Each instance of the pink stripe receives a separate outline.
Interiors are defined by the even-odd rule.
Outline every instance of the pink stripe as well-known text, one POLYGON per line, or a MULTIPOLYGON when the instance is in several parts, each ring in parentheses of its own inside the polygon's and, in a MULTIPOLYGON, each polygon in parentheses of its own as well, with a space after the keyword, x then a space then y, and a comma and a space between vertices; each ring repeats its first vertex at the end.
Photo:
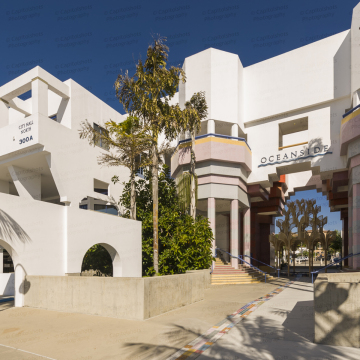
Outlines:
POLYGON ((214 175, 206 175, 208 176, 199 177, 198 180, 198 184, 200 185, 210 183, 214 183, 230 185, 236 185, 238 186, 246 192, 247 192, 247 188, 245 184, 237 177, 230 177, 214 175))

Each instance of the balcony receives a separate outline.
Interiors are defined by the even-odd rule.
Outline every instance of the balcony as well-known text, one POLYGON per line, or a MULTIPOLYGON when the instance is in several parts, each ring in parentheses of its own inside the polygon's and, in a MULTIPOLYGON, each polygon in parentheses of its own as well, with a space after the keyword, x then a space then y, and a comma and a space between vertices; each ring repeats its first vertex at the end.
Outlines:
MULTIPOLYGON (((244 138, 223 135, 210 133, 198 136, 195 139, 195 154, 197 163, 205 161, 217 161, 231 163, 237 163, 242 165, 246 171, 251 171, 252 166, 251 165, 252 158, 251 149, 244 138)), ((180 140, 171 158, 171 164, 172 176, 176 176, 176 174, 182 166, 190 164, 190 153, 191 139, 180 140)))

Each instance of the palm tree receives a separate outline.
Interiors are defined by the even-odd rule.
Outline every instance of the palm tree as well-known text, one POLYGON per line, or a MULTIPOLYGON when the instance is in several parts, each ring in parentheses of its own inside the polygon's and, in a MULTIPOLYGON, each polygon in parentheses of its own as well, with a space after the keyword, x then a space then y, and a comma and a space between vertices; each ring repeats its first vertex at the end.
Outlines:
POLYGON ((147 130, 151 137, 152 194, 153 200, 153 251, 154 271, 158 274, 158 194, 159 152, 158 140, 161 133, 165 133, 166 138, 170 140, 174 138, 180 130, 179 126, 183 122, 182 118, 187 114, 186 116, 190 116, 191 110, 186 109, 181 110, 178 104, 171 106, 170 101, 177 92, 180 81, 185 82, 185 74, 182 68, 176 67, 171 67, 167 69, 166 64, 168 57, 168 48, 165 44, 166 38, 157 37, 152 44, 148 47, 147 56, 144 62, 140 59, 136 65, 136 70, 134 75, 130 78, 127 71, 123 74, 118 75, 115 85, 116 95, 119 101, 128 113, 139 118, 143 125, 147 130))
MULTIPOLYGON (((136 202, 135 179, 136 174, 139 168, 149 165, 149 158, 148 154, 152 144, 151 139, 146 130, 142 127, 138 118, 130 116, 123 122, 119 123, 111 121, 105 123, 104 130, 100 132, 93 128, 87 120, 81 123, 80 137, 88 140, 90 144, 95 145, 101 140, 104 147, 109 149, 109 151, 103 152, 98 159, 98 163, 107 166, 125 166, 130 170, 131 192, 130 218, 136 221, 136 202)), ((111 180, 115 183, 119 181, 118 177, 114 176, 111 180)))
POLYGON ((179 196, 184 210, 190 206, 190 214, 195 221, 196 216, 197 194, 197 176, 195 172, 196 163, 195 150, 195 135, 200 129, 201 125, 201 121, 207 117, 207 112, 208 108, 205 96, 205 92, 198 92, 193 95, 190 100, 185 103, 185 108, 189 110, 188 116, 182 118, 183 122, 181 126, 184 132, 190 132, 191 136, 191 145, 190 172, 184 172, 180 177, 178 181, 179 196))

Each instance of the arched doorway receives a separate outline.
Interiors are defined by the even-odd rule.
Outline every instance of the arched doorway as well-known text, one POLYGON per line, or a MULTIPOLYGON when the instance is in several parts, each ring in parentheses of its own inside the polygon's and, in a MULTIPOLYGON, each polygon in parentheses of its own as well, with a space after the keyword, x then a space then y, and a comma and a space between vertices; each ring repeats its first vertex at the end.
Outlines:
POLYGON ((116 250, 111 246, 107 244, 103 243, 98 243, 89 248, 85 254, 82 262, 81 269, 81 275, 86 276, 111 276, 116 277, 121 276, 121 268, 120 257, 116 250))

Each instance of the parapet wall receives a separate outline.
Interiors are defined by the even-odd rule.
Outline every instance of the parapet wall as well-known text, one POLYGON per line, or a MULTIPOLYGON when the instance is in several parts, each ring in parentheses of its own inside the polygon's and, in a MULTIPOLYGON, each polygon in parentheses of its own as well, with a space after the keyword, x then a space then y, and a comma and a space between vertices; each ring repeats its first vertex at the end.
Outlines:
POLYGON ((204 290, 210 287, 210 270, 196 270, 185 274, 142 278, 98 277, 76 276, 26 276, 25 285, 25 301, 24 306, 50 310, 80 313, 126 319, 144 320, 204 299, 204 290))
POLYGON ((314 284, 314 301, 315 323, 315 343, 360 348, 360 272, 348 273, 320 274, 314 284))

